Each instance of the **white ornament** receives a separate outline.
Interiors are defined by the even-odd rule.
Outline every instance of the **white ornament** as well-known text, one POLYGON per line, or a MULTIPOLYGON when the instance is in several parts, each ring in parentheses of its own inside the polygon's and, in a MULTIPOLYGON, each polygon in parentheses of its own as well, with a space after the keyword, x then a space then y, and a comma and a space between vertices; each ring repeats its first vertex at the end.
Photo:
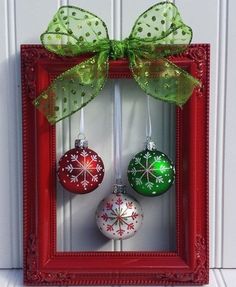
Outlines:
POLYGON ((113 193, 109 195, 109 196, 102 200, 97 209, 96 214, 96 219, 97 225, 100 231, 107 237, 111 239, 127 239, 133 236, 141 226, 143 219, 143 212, 140 205, 135 199, 130 196, 126 194, 120 193, 113 193))

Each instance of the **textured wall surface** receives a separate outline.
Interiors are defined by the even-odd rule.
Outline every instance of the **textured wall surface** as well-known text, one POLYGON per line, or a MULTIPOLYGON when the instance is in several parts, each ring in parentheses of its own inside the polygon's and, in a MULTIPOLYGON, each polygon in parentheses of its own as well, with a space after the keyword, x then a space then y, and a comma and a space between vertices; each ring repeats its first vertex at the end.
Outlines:
MULTIPOLYGON (((72 4, 87 9, 101 17, 106 22, 111 38, 127 37, 137 16, 156 2, 155 0, 135 1, 109 0, 92 1, 88 0, 57 0, 52 1, 12 0, 0 0, 0 77, 1 85, 0 126, 1 141, 0 150, 0 178, 1 182, 0 221, 0 268, 20 268, 22 264, 22 175, 21 152, 21 119, 20 60, 20 44, 39 43, 39 36, 46 27, 53 14, 60 5, 72 4)), ((236 268, 236 237, 234 203, 236 198, 233 178, 236 172, 235 131, 235 122, 234 117, 236 102, 234 94, 234 74, 236 33, 234 28, 236 20, 233 14, 236 8, 236 2, 232 0, 175 0, 185 22, 194 29, 193 43, 211 43, 211 84, 210 107, 210 262, 211 268, 236 268)), ((88 205, 95 206, 98 199, 109 193, 114 177, 112 162, 113 152, 113 125, 114 83, 110 81, 101 95, 85 110, 85 126, 91 147, 99 151, 107 165, 106 182, 102 192, 92 193, 82 201, 63 191, 59 191, 58 225, 59 249, 83 249, 77 242, 77 234, 93 210, 84 209, 84 213, 78 224, 78 209, 88 205), (93 117, 95 104, 97 109, 102 111, 100 117, 93 117), (98 133, 101 126, 105 133, 98 133), (104 103, 108 107, 103 111, 104 103)), ((127 84, 116 83, 123 102, 123 166, 125 170, 131 153, 137 152, 142 148, 145 132, 145 111, 141 109, 145 102, 145 97, 130 80, 127 84), (131 101, 129 95, 137 97, 135 102, 131 101), (132 130, 128 127, 132 124, 132 130)), ((158 218, 153 235, 160 234, 158 241, 154 247, 152 240, 143 238, 146 232, 152 232, 150 227, 136 238, 124 244, 123 249, 144 248, 143 241, 151 248, 174 248, 173 236, 174 212, 174 191, 153 202, 143 201, 144 209, 148 210, 152 203, 158 208, 152 213, 147 213, 150 225, 158 218)), ((153 138, 158 141, 159 148, 173 157, 174 135, 173 107, 152 101, 153 127, 153 138), (167 127, 171 129, 168 134, 164 133, 167 127)), ((75 115, 72 119, 58 125, 58 157, 72 145, 79 126, 79 116, 75 115)), ((232 286, 236 274, 231 270, 212 270, 211 275, 213 286, 232 286)), ((6 280, 10 286, 19 286, 18 272, 1 271, 0 280, 6 280)), ((113 248, 110 243, 98 238, 98 242, 106 249, 113 248)), ((93 236, 93 232, 89 229, 87 235, 93 236)), ((98 245, 87 248, 100 248, 98 245)))

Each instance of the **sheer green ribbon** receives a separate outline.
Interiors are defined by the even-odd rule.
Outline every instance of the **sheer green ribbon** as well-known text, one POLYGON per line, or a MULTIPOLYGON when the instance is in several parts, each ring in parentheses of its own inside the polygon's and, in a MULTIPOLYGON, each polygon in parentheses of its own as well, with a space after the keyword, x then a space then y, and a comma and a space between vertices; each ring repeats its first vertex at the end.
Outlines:
POLYGON ((97 96, 104 86, 108 76, 109 58, 114 59, 128 57, 131 71, 135 80, 145 93, 158 99, 181 106, 186 102, 191 95, 194 88, 199 85, 199 81, 164 57, 183 52, 191 42, 192 36, 192 29, 184 24, 176 6, 169 2, 162 2, 151 7, 140 16, 135 23, 129 37, 121 41, 110 40, 106 25, 100 18, 85 10, 71 6, 61 6, 45 31, 41 36, 42 43, 47 50, 62 56, 76 56, 87 53, 94 53, 90 58, 74 66, 57 77, 48 88, 35 99, 34 104, 47 118, 52 125, 62 119, 69 116, 86 105, 97 96))

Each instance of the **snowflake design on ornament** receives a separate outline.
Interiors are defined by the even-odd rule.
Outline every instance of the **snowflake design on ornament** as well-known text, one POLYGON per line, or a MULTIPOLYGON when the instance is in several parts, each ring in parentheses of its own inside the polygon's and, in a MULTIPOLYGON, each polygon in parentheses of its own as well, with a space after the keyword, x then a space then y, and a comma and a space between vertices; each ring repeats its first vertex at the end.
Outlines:
POLYGON ((116 233, 121 237, 124 233, 126 227, 126 230, 130 230, 134 229, 134 224, 132 223, 128 223, 129 218, 135 219, 138 215, 136 212, 132 212, 131 216, 127 213, 128 209, 132 209, 134 207, 133 206, 132 202, 126 203, 126 207, 122 207, 123 202, 121 198, 118 198, 116 202, 115 202, 118 207, 118 209, 113 207, 113 204, 108 203, 106 207, 108 211, 109 209, 110 211, 110 216, 108 216, 105 212, 102 216, 103 219, 109 219, 113 222, 111 224, 107 224, 107 231, 113 231, 114 229, 114 225, 118 225, 118 230, 117 228, 116 233))
POLYGON ((145 166, 142 162, 142 161, 141 157, 134 158, 135 164, 138 167, 134 167, 129 171, 127 171, 132 173, 135 177, 138 172, 140 176, 135 179, 137 185, 142 185, 143 183, 142 179, 146 177, 147 182, 145 184, 147 188, 151 190, 155 184, 151 181, 150 180, 152 176, 154 178, 156 183, 163 183, 164 181, 163 177, 162 175, 158 176, 156 175, 155 171, 159 171, 163 172, 167 170, 168 168, 164 166, 160 166, 158 169, 153 166, 157 163, 156 162, 161 162, 161 156, 156 156, 154 157, 154 161, 151 162, 153 163, 149 163, 149 159, 153 158, 152 157, 150 153, 151 152, 147 152, 142 156, 145 160, 145 166))
POLYGON ((97 160, 97 155, 91 155, 89 161, 86 160, 89 155, 84 149, 80 154, 83 158, 81 162, 77 154, 71 154, 71 162, 73 162, 77 163, 75 166, 71 164, 68 164, 65 168, 70 174, 76 171, 76 175, 72 174, 70 178, 71 183, 72 182, 79 182, 79 178, 82 174, 83 178, 81 182, 82 186, 85 188, 87 187, 89 183, 88 178, 91 177, 92 182, 98 182, 98 176, 97 174, 93 175, 92 171, 95 170, 98 172, 102 170, 102 166, 98 164, 94 167, 93 163, 98 161, 97 160))
POLYGON ((156 188, 158 188, 162 185, 167 184, 172 182, 171 176, 174 172, 174 167, 168 159, 166 155, 156 150, 154 151, 147 151, 149 150, 138 153, 132 160, 129 165, 128 169, 128 173, 129 181, 131 178, 131 187, 135 187, 149 190, 152 194, 156 194, 156 188))
POLYGON ((67 152, 60 160, 59 165, 58 176, 60 181, 64 187, 70 191, 75 192, 79 192, 84 193, 89 192, 93 190, 98 187, 102 180, 104 175, 104 166, 102 161, 100 157, 93 151, 87 148, 85 149, 80 149, 76 148, 67 152))
POLYGON ((134 202, 123 196, 116 196, 116 198, 106 202, 101 214, 99 217, 102 222, 102 228, 106 234, 110 234, 116 238, 122 239, 123 237, 132 236, 136 231, 137 225, 139 225, 142 220, 143 216, 137 208, 134 202))

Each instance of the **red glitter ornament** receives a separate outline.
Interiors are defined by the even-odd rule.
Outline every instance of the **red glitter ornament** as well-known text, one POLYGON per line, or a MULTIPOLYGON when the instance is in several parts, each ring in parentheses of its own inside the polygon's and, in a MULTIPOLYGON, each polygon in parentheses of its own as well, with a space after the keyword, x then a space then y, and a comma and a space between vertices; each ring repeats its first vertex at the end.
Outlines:
POLYGON ((75 144, 75 148, 71 149, 64 154, 59 161, 58 176, 60 182, 64 188, 71 192, 81 194, 88 193, 96 189, 101 183, 103 179, 104 175, 104 165, 102 160, 97 153, 92 150, 88 148, 86 140, 76 140, 75 144))

